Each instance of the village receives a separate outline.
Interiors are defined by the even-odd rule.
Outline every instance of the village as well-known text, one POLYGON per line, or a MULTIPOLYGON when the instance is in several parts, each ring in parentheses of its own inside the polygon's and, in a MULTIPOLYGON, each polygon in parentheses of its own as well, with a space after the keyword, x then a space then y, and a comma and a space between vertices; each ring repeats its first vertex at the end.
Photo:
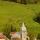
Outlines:
POLYGON ((0 40, 40 40, 40 0, 0 0, 0 40))
MULTIPOLYGON (((30 40, 30 37, 26 34, 28 34, 27 30, 23 22, 21 28, 20 26, 20 31, 18 32, 13 32, 9 33, 11 37, 11 39, 9 39, 4 35, 2 34, 4 33, 0 33, 0 40, 30 40)), ((36 38, 33 40, 38 40, 36 38)))

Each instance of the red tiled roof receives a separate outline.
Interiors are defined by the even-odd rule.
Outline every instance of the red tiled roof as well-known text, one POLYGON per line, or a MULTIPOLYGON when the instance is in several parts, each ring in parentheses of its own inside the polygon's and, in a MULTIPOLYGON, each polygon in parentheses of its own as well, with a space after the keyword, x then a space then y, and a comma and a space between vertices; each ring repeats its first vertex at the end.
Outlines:
POLYGON ((4 35, 0 35, 0 39, 5 39, 5 36, 4 35))
POLYGON ((11 34, 15 34, 17 32, 11 32, 11 34))

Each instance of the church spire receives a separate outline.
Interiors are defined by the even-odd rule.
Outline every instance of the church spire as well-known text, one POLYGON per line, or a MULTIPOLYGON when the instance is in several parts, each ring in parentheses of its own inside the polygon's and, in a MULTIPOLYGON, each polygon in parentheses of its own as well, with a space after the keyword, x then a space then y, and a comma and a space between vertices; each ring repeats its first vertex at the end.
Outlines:
POLYGON ((24 22, 22 23, 22 27, 25 27, 24 22))
POLYGON ((26 28, 23 22, 21 28, 21 33, 22 37, 21 35, 22 40, 26 40, 27 32, 26 28))
POLYGON ((21 29, 22 31, 26 31, 26 28, 23 21, 21 29))

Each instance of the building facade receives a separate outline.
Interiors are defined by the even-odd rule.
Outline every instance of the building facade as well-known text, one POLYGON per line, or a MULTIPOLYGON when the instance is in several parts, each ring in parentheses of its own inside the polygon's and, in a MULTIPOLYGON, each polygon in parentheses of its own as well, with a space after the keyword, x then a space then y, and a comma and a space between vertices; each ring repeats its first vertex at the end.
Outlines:
POLYGON ((22 24, 22 27, 20 27, 20 31, 18 32, 12 32, 10 33, 11 37, 11 40, 30 40, 29 37, 28 35, 27 37, 27 31, 25 26, 23 22, 22 24))

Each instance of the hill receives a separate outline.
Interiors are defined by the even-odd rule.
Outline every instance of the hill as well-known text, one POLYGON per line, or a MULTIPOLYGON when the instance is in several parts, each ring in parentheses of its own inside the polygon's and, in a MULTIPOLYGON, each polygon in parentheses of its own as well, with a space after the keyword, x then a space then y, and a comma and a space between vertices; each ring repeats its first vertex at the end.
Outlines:
POLYGON ((1 33, 4 29, 4 27, 6 24, 10 24, 10 23, 15 27, 16 27, 18 31, 19 29, 18 28, 22 25, 20 25, 23 21, 27 27, 28 32, 31 33, 35 34, 35 35, 39 33, 40 33, 40 24, 36 22, 33 20, 36 16, 36 14, 40 12, 40 4, 29 4, 25 5, 16 3, 11 2, 1 1, 0 4, 0 31, 1 33))

